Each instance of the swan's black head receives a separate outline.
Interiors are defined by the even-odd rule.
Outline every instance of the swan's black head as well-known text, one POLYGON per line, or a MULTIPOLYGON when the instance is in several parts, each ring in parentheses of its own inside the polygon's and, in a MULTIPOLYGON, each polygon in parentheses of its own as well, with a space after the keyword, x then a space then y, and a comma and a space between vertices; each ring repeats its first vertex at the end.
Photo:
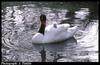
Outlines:
POLYGON ((40 33, 44 34, 45 32, 46 20, 46 15, 42 14, 40 16, 41 26, 39 30, 39 34, 40 33))
POLYGON ((40 18, 41 23, 46 23, 46 15, 42 14, 41 13, 40 18))

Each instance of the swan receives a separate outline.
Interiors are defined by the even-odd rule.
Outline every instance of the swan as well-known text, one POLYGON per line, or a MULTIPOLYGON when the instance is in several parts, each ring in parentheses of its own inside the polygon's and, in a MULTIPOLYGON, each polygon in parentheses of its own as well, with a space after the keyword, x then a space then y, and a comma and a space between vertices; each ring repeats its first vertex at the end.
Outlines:
POLYGON ((70 25, 68 24, 60 24, 54 23, 50 25, 46 26, 46 16, 43 14, 41 14, 40 17, 41 25, 39 31, 35 34, 33 35, 32 39, 32 43, 36 44, 34 43, 38 44, 45 43, 50 43, 59 42, 67 39, 73 36, 74 34, 77 30, 78 26, 70 27, 70 25))

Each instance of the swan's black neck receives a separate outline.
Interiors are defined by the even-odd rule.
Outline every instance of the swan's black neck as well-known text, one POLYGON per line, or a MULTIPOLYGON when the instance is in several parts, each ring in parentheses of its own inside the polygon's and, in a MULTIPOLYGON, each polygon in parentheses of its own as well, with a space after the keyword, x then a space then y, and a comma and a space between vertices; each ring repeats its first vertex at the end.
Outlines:
POLYGON ((40 17, 41 25, 41 26, 38 32, 44 35, 45 31, 46 23, 46 16, 43 14, 42 13, 40 17))
POLYGON ((45 31, 46 24, 45 26, 45 24, 41 24, 41 26, 38 32, 44 35, 45 31))

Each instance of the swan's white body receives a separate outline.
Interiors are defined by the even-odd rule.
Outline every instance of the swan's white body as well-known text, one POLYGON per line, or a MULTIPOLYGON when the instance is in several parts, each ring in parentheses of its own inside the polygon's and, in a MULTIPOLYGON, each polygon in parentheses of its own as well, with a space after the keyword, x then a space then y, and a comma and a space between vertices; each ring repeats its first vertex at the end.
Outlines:
POLYGON ((58 24, 60 25, 55 24, 57 27, 58 28, 54 27, 54 24, 51 25, 48 25, 45 29, 45 34, 44 35, 40 33, 36 33, 32 38, 32 42, 34 43, 38 43, 36 44, 41 43, 52 43, 62 41, 67 39, 73 36, 74 34, 77 30, 77 26, 72 27, 71 28, 69 24, 58 24))

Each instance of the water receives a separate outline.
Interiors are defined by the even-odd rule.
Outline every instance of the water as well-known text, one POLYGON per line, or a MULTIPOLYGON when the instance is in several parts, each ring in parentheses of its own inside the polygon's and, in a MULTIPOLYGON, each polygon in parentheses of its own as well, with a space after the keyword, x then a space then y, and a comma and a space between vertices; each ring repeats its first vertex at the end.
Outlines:
POLYGON ((76 13, 75 17, 80 19, 75 19, 76 22, 75 25, 80 25, 80 30, 76 32, 76 34, 71 38, 62 42, 50 44, 32 44, 32 40, 31 40, 33 35, 37 32, 40 26, 40 24, 39 17, 41 13, 44 13, 47 17, 47 25, 51 24, 54 22, 60 23, 63 18, 65 18, 65 14, 69 11, 66 9, 60 9, 45 7, 43 5, 42 9, 41 7, 37 7, 36 5, 31 4, 29 5, 16 6, 6 7, 3 11, 2 9, 2 13, 6 12, 6 14, 2 14, 2 61, 11 61, 18 62, 16 61, 27 62, 41 62, 41 56, 40 52, 43 48, 44 46, 46 53, 46 62, 98 62, 98 20, 94 20, 94 21, 89 23, 86 27, 83 25, 87 24, 82 21, 88 21, 88 19, 86 19, 89 14, 89 11, 83 11, 86 10, 88 10, 88 8, 83 8, 85 10, 76 11, 78 14, 76 13), (77 24, 77 22, 79 23, 81 24, 77 24), (57 60, 54 59, 58 58, 57 59, 57 60))

